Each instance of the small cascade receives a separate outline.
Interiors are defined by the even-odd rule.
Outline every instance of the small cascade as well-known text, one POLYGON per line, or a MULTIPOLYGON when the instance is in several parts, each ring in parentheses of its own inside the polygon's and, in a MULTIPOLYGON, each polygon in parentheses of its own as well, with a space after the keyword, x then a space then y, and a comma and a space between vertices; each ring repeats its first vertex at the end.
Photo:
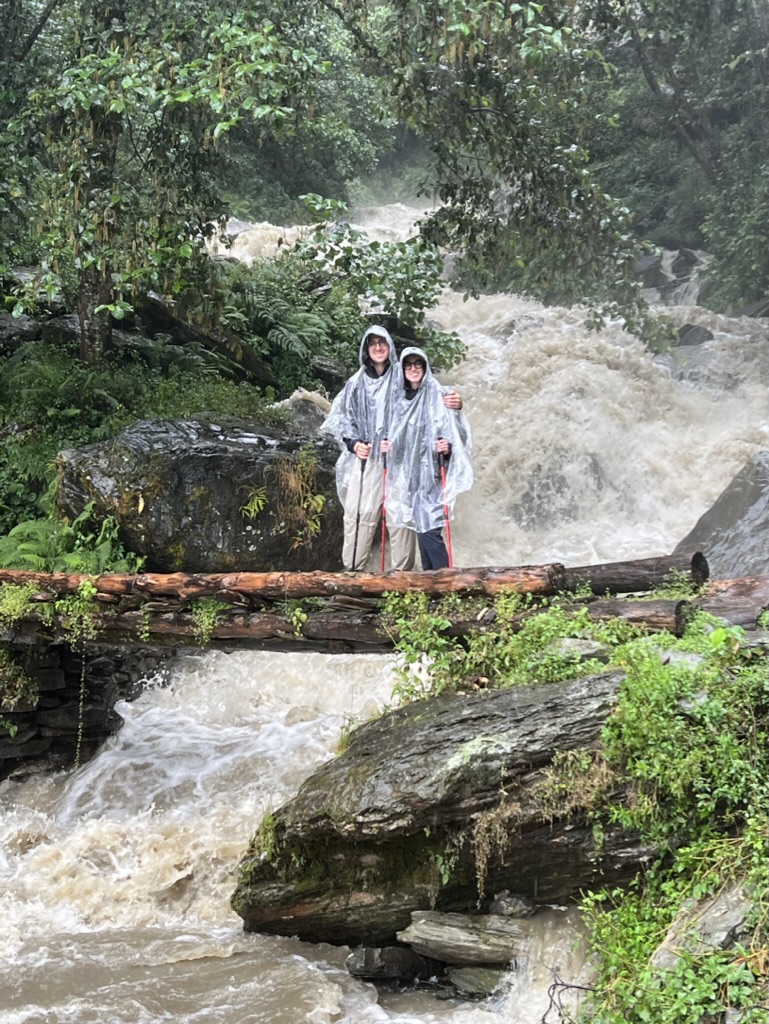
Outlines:
POLYGON ((710 255, 700 250, 682 248, 675 250, 663 250, 659 256, 646 258, 638 262, 644 278, 646 300, 653 304, 668 306, 695 306, 698 302, 703 280, 711 259, 710 255))

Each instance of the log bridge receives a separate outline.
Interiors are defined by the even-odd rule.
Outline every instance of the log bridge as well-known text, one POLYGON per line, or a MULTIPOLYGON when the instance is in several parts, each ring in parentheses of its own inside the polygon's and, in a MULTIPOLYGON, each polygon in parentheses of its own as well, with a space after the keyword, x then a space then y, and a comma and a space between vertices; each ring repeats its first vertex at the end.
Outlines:
POLYGON ((104 738, 122 725, 114 706, 119 699, 132 700, 144 690, 146 679, 168 677, 167 664, 177 656, 205 648, 344 653, 392 651, 397 638, 381 617, 382 598, 385 593, 422 592, 435 601, 448 594, 460 595, 460 614, 452 614, 449 633, 460 638, 494 622, 494 597, 505 592, 517 592, 533 598, 521 618, 533 614, 546 598, 562 595, 597 619, 620 618, 651 631, 667 630, 679 636, 698 606, 728 622, 755 630, 761 612, 769 606, 769 576, 708 582, 707 560, 699 553, 570 568, 559 564, 390 573, 266 572, 199 574, 110 574, 97 576, 0 570, 0 727, 0 779, 31 772, 41 761, 47 769, 80 763, 97 751, 104 738), (662 597, 659 590, 670 583, 690 582, 693 597, 678 600, 662 597), (70 602, 78 593, 88 595, 87 602, 70 602))
POLYGON ((99 576, 0 570, 0 597, 4 585, 29 588, 29 600, 21 616, 12 622, 0 620, 0 640, 33 643, 66 642, 72 635, 67 613, 59 599, 77 593, 86 582, 93 598, 93 629, 82 643, 292 650, 313 650, 331 653, 391 651, 396 638, 381 620, 380 609, 384 593, 420 592, 435 600, 452 593, 468 599, 468 618, 456 617, 449 632, 458 637, 494 620, 493 598, 503 592, 516 592, 540 599, 569 594, 595 618, 621 618, 653 631, 667 630, 679 636, 696 608, 701 607, 733 624, 755 629, 758 617, 769 603, 769 577, 710 582, 706 557, 700 552, 685 554, 570 568, 558 564, 512 567, 457 568, 417 572, 244 572, 201 574, 169 573, 111 574, 99 576), (647 596, 674 582, 689 582, 698 596, 677 601, 647 596))

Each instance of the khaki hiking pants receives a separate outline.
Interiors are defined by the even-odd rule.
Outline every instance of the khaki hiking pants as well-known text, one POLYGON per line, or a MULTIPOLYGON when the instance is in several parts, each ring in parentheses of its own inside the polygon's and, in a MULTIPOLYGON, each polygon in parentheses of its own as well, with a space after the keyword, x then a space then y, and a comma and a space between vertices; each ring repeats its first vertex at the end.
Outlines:
MULTIPOLYGON (((348 487, 344 512, 344 538, 342 559, 345 570, 366 568, 374 542, 381 527, 381 502, 383 490, 383 470, 382 466, 371 464, 364 473, 353 473, 348 487), (358 497, 362 485, 363 490, 360 503, 361 514, 358 522, 358 497), (355 552, 355 564, 353 567, 353 552, 355 552)), ((413 570, 417 563, 417 537, 415 531, 401 527, 394 528, 387 525, 390 551, 390 570, 413 570)))

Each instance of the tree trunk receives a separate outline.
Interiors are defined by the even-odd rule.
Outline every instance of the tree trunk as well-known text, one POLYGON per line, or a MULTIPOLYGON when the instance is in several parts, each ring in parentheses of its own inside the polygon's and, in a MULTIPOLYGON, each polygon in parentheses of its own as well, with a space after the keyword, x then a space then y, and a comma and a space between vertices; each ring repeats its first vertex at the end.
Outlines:
POLYGON ((586 607, 591 618, 600 621, 619 619, 653 632, 667 631, 677 636, 682 635, 694 612, 693 602, 682 600, 633 600, 610 599, 604 600, 588 601, 586 607))
POLYGON ((102 365, 110 348, 112 334, 110 314, 106 308, 96 312, 99 306, 105 306, 112 301, 112 289, 110 281, 98 268, 93 264, 80 272, 78 296, 78 312, 81 336, 80 355, 82 362, 91 365, 102 365))
POLYGON ((687 554, 673 555, 571 568, 565 571, 566 590, 575 592, 586 585, 596 595, 627 593, 638 591, 644 592, 679 582, 682 577, 696 586, 704 584, 709 579, 709 569, 707 561, 701 551, 687 554))
POLYGON ((386 592, 404 593, 418 591, 434 597, 453 592, 492 596, 506 590, 545 596, 552 595, 564 589, 564 569, 560 564, 508 568, 486 567, 470 569, 445 569, 423 572, 393 572, 382 574, 359 572, 254 572, 199 574, 171 573, 116 574, 93 577, 83 574, 41 573, 0 569, 0 583, 33 584, 55 595, 74 593, 86 579, 95 585, 98 594, 117 597, 138 594, 148 597, 173 597, 181 601, 210 597, 242 604, 250 599, 285 600, 336 595, 381 597, 386 592))
MULTIPOLYGON (((136 596, 120 597, 101 592, 94 609, 95 633, 93 644, 136 644, 164 646, 182 642, 190 646, 337 653, 371 652, 378 653, 393 650, 398 632, 382 623, 377 599, 328 598, 326 608, 287 610, 282 600, 259 611, 250 611, 242 604, 229 607, 223 605, 208 628, 201 626, 194 610, 171 597, 144 602, 136 596)), ((666 631, 681 636, 695 608, 689 601, 637 600, 587 600, 584 606, 593 620, 620 619, 650 632, 666 631)), ((28 612, 15 623, 9 637, 43 643, 67 637, 67 617, 56 612, 50 618, 39 613, 33 599, 28 612)), ((486 615, 453 616, 446 635, 462 639, 493 623, 494 613, 491 605, 486 615)), ((518 630, 538 609, 533 607, 511 622, 511 630, 518 630)), ((54 598, 52 593, 41 591, 34 597, 39 601, 54 598)), ((750 614, 755 621, 758 611, 755 603, 750 614)), ((580 606, 577 602, 566 609, 575 610, 580 606)))
MULTIPOLYGON (((78 312, 81 336, 81 359, 85 364, 98 366, 103 363, 111 345, 112 334, 110 312, 100 308, 112 303, 114 296, 108 253, 114 244, 113 225, 117 218, 120 200, 115 201, 116 181, 115 170, 118 146, 123 129, 123 116, 117 112, 94 102, 83 119, 82 131, 85 141, 82 148, 83 166, 77 185, 73 192, 73 222, 75 226, 75 254, 78 271, 78 312)), ((110 0, 83 11, 82 42, 84 53, 92 48, 94 53, 104 58, 112 43, 120 49, 124 44, 125 0, 110 0)))

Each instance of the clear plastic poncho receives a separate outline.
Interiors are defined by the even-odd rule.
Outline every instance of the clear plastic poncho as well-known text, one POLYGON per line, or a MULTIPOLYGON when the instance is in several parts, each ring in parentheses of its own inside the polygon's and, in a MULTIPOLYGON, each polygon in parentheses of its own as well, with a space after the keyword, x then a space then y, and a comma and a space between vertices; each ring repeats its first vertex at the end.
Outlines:
POLYGON ((407 347, 402 352, 399 365, 394 371, 388 415, 388 438, 391 446, 387 456, 386 499, 385 506, 388 523, 395 527, 405 527, 423 533, 444 526, 446 512, 451 512, 458 494, 468 490, 474 481, 471 460, 471 435, 468 423, 462 411, 447 409, 442 398, 451 390, 442 386, 433 377, 427 356, 421 348, 407 347), (417 356, 425 362, 425 371, 421 385, 412 398, 406 398, 403 363, 407 356, 417 356), (446 438, 451 445, 451 453, 443 462, 445 488, 441 470, 441 461, 434 447, 438 438, 446 438))
MULTIPOLYGON (((346 508, 346 500, 352 474, 361 472, 361 461, 347 447, 346 440, 360 440, 372 443, 371 453, 367 461, 371 467, 377 467, 377 472, 369 472, 372 482, 381 474, 382 462, 380 443, 387 434, 387 423, 390 404, 390 391, 394 374, 392 363, 395 357, 395 349, 389 332, 381 326, 372 326, 363 335, 359 352, 360 369, 354 373, 334 400, 328 415, 320 427, 321 434, 335 440, 342 450, 336 465, 336 480, 337 490, 342 506, 346 508), (366 371, 371 364, 368 354, 368 339, 371 334, 383 337, 388 343, 390 364, 381 376, 370 376, 366 371)), ((364 521, 378 516, 382 498, 382 487, 378 484, 374 487, 364 487, 361 492, 362 502, 360 513, 364 521)))

